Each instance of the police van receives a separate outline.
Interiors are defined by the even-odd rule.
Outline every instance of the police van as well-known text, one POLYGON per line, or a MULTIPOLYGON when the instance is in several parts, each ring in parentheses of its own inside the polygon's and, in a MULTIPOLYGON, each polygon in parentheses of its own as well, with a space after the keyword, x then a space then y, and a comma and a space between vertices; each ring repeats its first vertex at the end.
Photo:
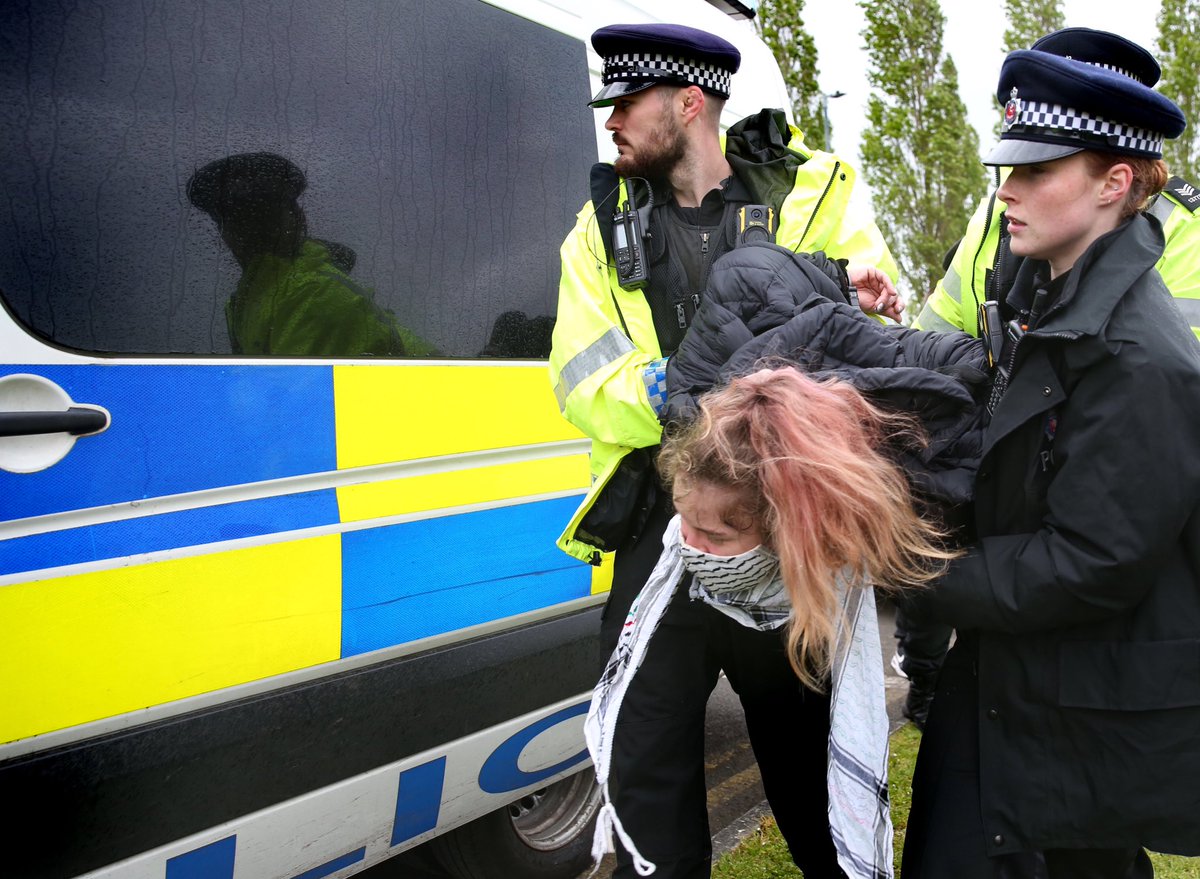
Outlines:
POLYGON ((557 248, 586 197, 591 163, 615 155, 603 118, 585 105, 600 81, 588 34, 608 22, 673 20, 723 34, 744 52, 724 123, 787 101, 781 76, 739 2, 619 2, 615 0, 288 0, 99 1, 0 5, 5 51, 0 66, 0 302, 0 791, 7 808, 0 830, 4 877, 140 879, 288 879, 351 875, 426 841, 449 876, 570 878, 586 865, 596 798, 581 727, 600 660, 596 637, 609 569, 577 563, 554 546, 588 482, 587 441, 560 417, 545 370, 559 273, 557 248), (370 323, 395 345, 370 352, 356 333, 370 323), (356 320, 342 351, 322 344, 356 320))

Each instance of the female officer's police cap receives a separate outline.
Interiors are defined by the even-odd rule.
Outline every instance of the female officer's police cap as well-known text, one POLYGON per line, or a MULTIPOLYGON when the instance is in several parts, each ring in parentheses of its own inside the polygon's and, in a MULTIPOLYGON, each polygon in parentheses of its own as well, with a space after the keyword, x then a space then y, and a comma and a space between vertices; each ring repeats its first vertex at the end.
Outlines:
POLYGON ((1161 158, 1163 140, 1179 136, 1185 127, 1184 115, 1173 102, 1127 75, 1083 61, 1034 50, 1021 50, 1009 53, 1001 69, 997 98, 1006 103, 1000 142, 983 161, 987 165, 1013 166, 1051 161, 1089 148, 1123 155, 1161 158))
POLYGON ((1150 52, 1128 39, 1113 33, 1082 27, 1071 27, 1057 30, 1040 38, 1032 44, 1031 49, 1086 63, 1123 74, 1149 87, 1154 87, 1161 75, 1161 68, 1150 52))
POLYGON ((696 85, 722 98, 729 97, 731 76, 740 67, 741 54, 733 44, 713 34, 687 26, 671 24, 617 24, 601 28, 593 33, 591 40, 594 49, 602 58, 602 87, 588 105, 594 107, 610 106, 616 98, 643 90, 658 84, 696 85))

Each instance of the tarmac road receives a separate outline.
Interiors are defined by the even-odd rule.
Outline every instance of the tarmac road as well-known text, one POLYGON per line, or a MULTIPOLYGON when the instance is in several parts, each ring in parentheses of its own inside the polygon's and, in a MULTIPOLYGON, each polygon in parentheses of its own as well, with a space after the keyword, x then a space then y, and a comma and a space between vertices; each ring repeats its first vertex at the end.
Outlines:
MULTIPOLYGON (((749 745, 739 701, 723 676, 709 701, 706 722, 706 774, 709 812, 714 844, 714 853, 718 855, 732 849, 747 835, 754 831, 769 810, 765 800, 759 772, 749 745)), ((889 719, 893 731, 905 723, 901 710, 908 683, 891 668, 890 662, 895 650, 894 627, 894 607, 884 599, 878 605, 880 636, 883 655, 889 719)), ((418 850, 401 855, 363 874, 364 878, 445 879, 445 874, 430 865, 418 850)), ((595 879, 611 879, 612 861, 611 855, 595 875, 595 879)))

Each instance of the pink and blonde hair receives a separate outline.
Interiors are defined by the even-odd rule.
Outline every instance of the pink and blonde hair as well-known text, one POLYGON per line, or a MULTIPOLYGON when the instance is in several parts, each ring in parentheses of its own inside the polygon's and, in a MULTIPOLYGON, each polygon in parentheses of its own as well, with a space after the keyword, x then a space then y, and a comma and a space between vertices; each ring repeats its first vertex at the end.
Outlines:
POLYGON ((685 492, 698 481, 740 490, 746 502, 723 515, 727 524, 741 531, 755 523, 780 559, 782 577, 791 598, 793 613, 787 637, 789 660, 805 685, 820 689, 829 672, 830 650, 838 622, 837 580, 843 575, 852 586, 919 587, 938 576, 957 553, 942 545, 946 534, 916 513, 908 484, 900 468, 881 451, 887 442, 920 443, 920 434, 908 417, 887 413, 869 403, 854 387, 840 380, 815 380, 791 367, 757 371, 701 398, 698 418, 665 437, 657 465, 669 488, 685 492))

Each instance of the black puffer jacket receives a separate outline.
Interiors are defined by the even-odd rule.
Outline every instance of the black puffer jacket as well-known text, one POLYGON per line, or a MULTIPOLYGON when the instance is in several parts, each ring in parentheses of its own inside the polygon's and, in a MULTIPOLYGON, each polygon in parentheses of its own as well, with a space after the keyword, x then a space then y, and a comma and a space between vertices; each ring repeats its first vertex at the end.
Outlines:
POLYGON ((982 407, 978 400, 987 376, 982 342, 963 333, 934 333, 880 324, 849 303, 842 268, 821 254, 801 254, 770 244, 746 245, 721 257, 712 268, 709 285, 693 324, 667 368, 668 401, 663 420, 669 422, 692 418, 701 393, 760 367, 785 361, 811 373, 833 375, 849 381, 880 405, 916 414, 930 439, 927 448, 897 450, 898 460, 917 490, 931 501, 953 505, 969 501, 982 446, 982 407))

